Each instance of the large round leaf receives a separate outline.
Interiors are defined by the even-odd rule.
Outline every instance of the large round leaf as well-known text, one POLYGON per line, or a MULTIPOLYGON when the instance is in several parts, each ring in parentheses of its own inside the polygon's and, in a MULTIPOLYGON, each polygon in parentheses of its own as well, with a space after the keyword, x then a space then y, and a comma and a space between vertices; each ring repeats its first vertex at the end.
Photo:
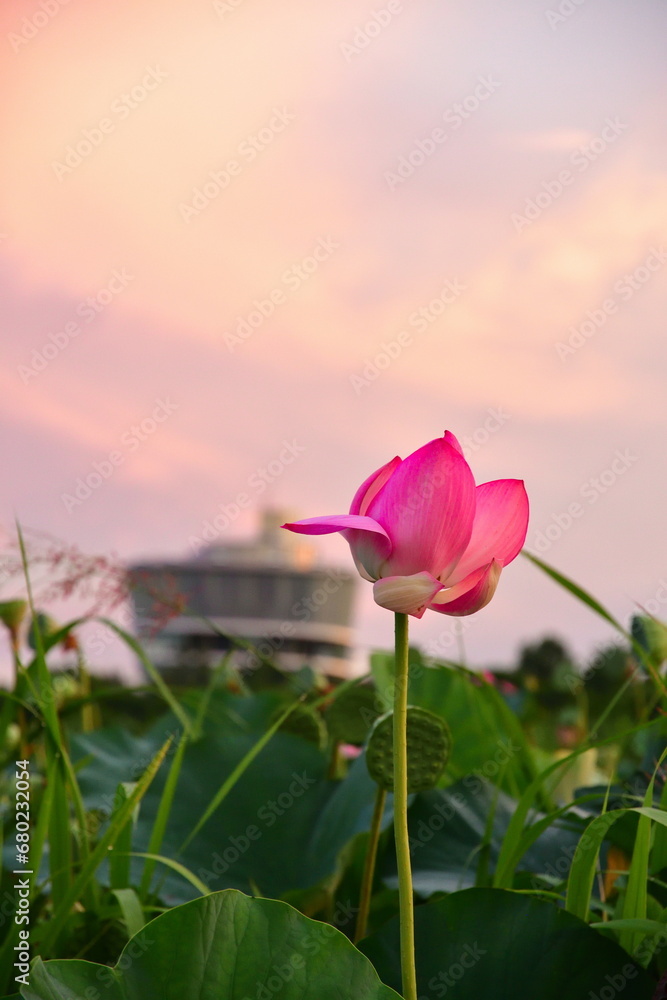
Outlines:
MULTIPOLYGON (((481 862, 493 873, 516 801, 476 775, 470 775, 446 789, 438 789, 416 795, 408 813, 414 889, 423 897, 438 892, 452 892, 475 886, 481 862), (485 838, 488 819, 492 813, 493 819, 485 861, 481 851, 485 838)), ((574 851, 583 830, 561 820, 548 827, 528 850, 518 865, 519 870, 561 878, 567 876, 574 851)), ((390 845, 379 863, 379 870, 387 885, 395 887, 397 882, 395 853, 390 845)), ((534 822, 543 819, 542 813, 532 816, 534 822)))
MULTIPOLYGON (((623 1000, 650 1000, 655 983, 617 944, 588 927, 584 922, 546 901, 499 889, 469 889, 415 908, 415 932, 419 1000, 455 995, 456 1000, 479 1000, 484 997, 505 1000, 589 1000, 599 997, 622 996, 623 1000)), ((400 990, 399 937, 398 919, 392 919, 381 931, 361 942, 360 949, 370 957, 384 982, 400 990)))
POLYGON ((333 926, 308 919, 283 902, 248 897, 234 890, 226 890, 183 904, 152 921, 128 943, 114 969, 79 960, 36 961, 28 985, 20 994, 27 1000, 73 1000, 100 995, 102 984, 104 1000, 262 1000, 397 1000, 397 993, 382 984, 369 961, 333 926))
MULTIPOLYGON (((161 850, 164 855, 175 857, 215 890, 233 888, 249 892, 256 886, 263 895, 278 897, 289 890, 311 886, 334 870, 338 853, 350 838, 369 826, 376 789, 367 774, 351 785, 326 780, 328 757, 306 741, 287 733, 276 733, 194 839, 181 854, 179 849, 225 780, 261 736, 264 727, 234 725, 229 719, 223 726, 207 728, 203 738, 187 747, 177 787, 176 805, 171 811, 161 850), (319 820, 331 796, 346 800, 345 823, 338 809, 324 826, 319 820)), ((134 741, 117 728, 76 737, 75 756, 85 760, 79 779, 86 807, 109 812, 118 783, 135 780, 154 750, 175 727, 168 718, 157 724, 147 737, 134 741)), ((142 803, 133 840, 133 851, 147 851, 170 762, 163 766, 142 803)), ((160 887, 161 898, 173 905, 193 898, 194 888, 180 876, 158 865, 153 884, 160 887)), ((143 861, 132 861, 132 882, 137 885, 143 869, 143 861)), ((250 699, 238 698, 239 713, 250 699)))

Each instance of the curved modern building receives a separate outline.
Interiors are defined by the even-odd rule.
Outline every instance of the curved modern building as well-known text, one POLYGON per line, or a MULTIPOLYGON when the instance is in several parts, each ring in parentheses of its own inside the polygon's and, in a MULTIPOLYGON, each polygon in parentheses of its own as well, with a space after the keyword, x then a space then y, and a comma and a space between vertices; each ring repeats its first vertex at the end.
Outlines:
MULTIPOLYGON (((223 654, 235 645, 225 636, 234 636, 253 644, 264 658, 276 660, 281 669, 295 671, 306 665, 323 674, 344 679, 353 673, 353 616, 356 576, 337 568, 316 565, 314 548, 301 536, 279 528, 290 517, 283 511, 265 511, 258 536, 249 542, 212 542, 183 562, 150 562, 133 565, 130 570, 137 633, 147 654, 166 679, 178 683, 202 683, 223 654), (222 636, 202 619, 209 619, 222 636)), ((236 649, 233 662, 244 671, 256 670, 262 661, 249 649, 236 649)))

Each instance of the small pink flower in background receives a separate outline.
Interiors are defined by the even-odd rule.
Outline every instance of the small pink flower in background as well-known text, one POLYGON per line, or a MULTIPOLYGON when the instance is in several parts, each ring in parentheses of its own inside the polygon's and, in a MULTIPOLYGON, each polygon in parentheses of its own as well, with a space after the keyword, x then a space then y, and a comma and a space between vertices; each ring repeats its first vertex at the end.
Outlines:
POLYGON ((396 457, 372 475, 360 486, 352 501, 349 514, 318 517, 282 525, 291 531, 307 534, 341 533, 347 540, 360 575, 374 584, 374 599, 382 608, 419 617, 428 609, 455 616, 469 615, 483 608, 492 599, 503 567, 516 558, 524 543, 528 522, 528 500, 522 480, 498 480, 477 486, 455 435, 448 433, 422 447, 403 460, 396 457))
POLYGON ((507 680, 502 680, 499 685, 499 689, 501 693, 508 696, 516 694, 519 690, 517 686, 511 682, 507 680))

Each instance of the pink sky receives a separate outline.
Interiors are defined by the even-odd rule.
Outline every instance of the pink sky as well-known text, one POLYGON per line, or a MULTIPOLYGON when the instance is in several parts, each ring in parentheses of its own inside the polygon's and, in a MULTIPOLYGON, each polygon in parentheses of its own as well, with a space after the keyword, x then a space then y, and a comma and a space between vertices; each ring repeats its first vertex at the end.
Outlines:
MULTIPOLYGON (((475 478, 524 477, 533 506, 527 545, 592 591, 625 621, 636 601, 667 600, 664 519, 665 301, 667 210, 664 42, 667 14, 663 0, 561 2, 377 3, 234 0, 227 2, 6 0, 0 13, 2 64, 0 231, 2 322, 0 396, 5 468, 1 521, 9 528, 14 517, 92 552, 115 552, 123 558, 187 555, 189 539, 291 443, 298 455, 230 526, 225 538, 250 533, 262 502, 286 504, 303 516, 344 511, 361 479, 395 454, 404 455, 449 428, 465 440, 475 478), (111 454, 121 455, 108 480, 79 506, 62 498, 111 454), (132 430, 156 410, 163 418, 150 433, 132 430)), ((465 643, 471 663, 510 661, 520 642, 555 630, 584 654, 610 635, 605 626, 520 559, 507 570, 492 605, 466 624, 465 643)), ((391 622, 362 585, 358 630, 362 644, 389 644, 391 622)), ((428 615, 413 627, 413 639, 427 646, 451 630, 447 617, 428 615)), ((349 565, 347 545, 338 537, 321 539, 322 556, 349 565)))

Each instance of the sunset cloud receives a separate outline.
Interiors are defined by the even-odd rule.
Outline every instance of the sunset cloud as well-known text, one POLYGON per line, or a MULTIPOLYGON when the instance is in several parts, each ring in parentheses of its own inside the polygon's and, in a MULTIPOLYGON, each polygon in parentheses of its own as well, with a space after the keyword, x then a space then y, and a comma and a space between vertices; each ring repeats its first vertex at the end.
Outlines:
MULTIPOLYGON (((186 552, 188 537, 291 439, 303 444, 301 455, 228 530, 247 534, 262 503, 302 503, 304 516, 335 498, 341 505, 370 469, 450 427, 471 442, 473 468, 484 479, 506 467, 529 480, 535 532, 546 527, 620 448, 634 447, 640 459, 547 554, 626 615, 631 592, 645 599, 661 572, 662 519, 644 500, 660 494, 664 409, 664 271, 667 189, 662 133, 664 8, 651 7, 640 20, 629 0, 602 14, 586 7, 554 31, 543 12, 523 3, 397 6, 377 22, 377 5, 238 2, 185 7, 177 2, 68 3, 45 22, 38 5, 9 0, 0 13, 0 41, 4 41, 0 234, 2 316, 0 413, 7 428, 4 522, 17 510, 34 525, 89 548, 116 549, 123 556, 186 552), (86 503, 68 510, 60 497, 113 451, 123 458, 86 503), (163 399, 174 400, 174 412, 132 448, 127 442, 163 399), (510 414, 480 445, 490 409, 510 414), (612 536, 619 555, 613 567, 601 558, 612 536)), ((518 639, 549 629, 570 630, 568 602, 533 598, 535 570, 517 565, 484 622, 467 631, 474 661, 511 656, 518 639)), ((571 625, 581 649, 589 648, 603 627, 576 613, 571 625)), ((377 641, 379 619, 364 598, 360 622, 363 642, 377 641)), ((345 555, 330 539, 321 550, 336 561, 345 555)), ((436 633, 424 618, 423 641, 436 633)))

